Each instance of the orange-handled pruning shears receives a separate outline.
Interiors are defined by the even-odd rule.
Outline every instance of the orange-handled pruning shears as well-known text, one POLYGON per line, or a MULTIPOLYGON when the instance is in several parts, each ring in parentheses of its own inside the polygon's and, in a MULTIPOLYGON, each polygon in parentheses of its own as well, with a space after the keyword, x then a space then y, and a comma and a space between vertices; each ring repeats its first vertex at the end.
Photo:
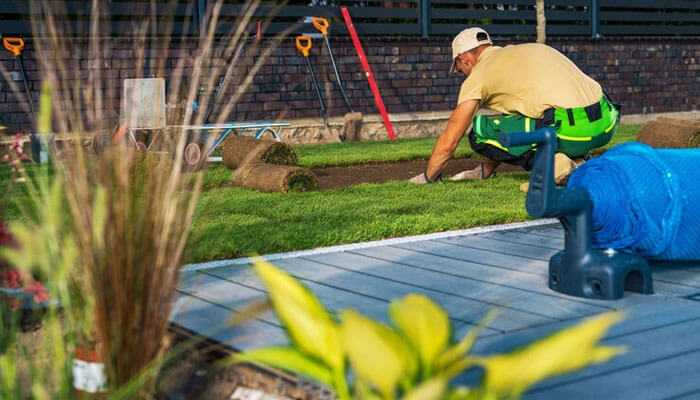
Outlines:
POLYGON ((307 35, 300 35, 296 37, 296 46, 297 50, 301 52, 304 57, 309 57, 312 46, 312 38, 307 35))
POLYGON ((328 20, 328 19, 321 17, 312 17, 312 24, 323 36, 327 36, 330 24, 328 20))
POLYGON ((20 37, 2 37, 3 47, 16 57, 20 56, 24 48, 25 44, 24 39, 20 37))

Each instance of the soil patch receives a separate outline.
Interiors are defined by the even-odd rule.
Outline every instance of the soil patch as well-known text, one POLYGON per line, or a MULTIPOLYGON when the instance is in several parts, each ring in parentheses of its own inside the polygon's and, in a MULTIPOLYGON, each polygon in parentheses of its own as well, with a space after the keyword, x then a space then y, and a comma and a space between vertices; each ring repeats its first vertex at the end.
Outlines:
MULTIPOLYGON (((222 366, 221 361, 232 353, 225 348, 212 343, 194 346, 165 366, 159 373, 157 400, 182 400, 186 399, 219 400, 230 400, 237 388, 259 391, 266 394, 268 399, 301 400, 330 400, 335 398, 331 390, 317 384, 283 372, 254 366, 247 364, 222 366)), ((178 343, 189 339, 189 335, 184 335, 176 328, 172 339, 178 343)))
MULTIPOLYGON (((407 180, 425 171, 427 164, 427 160, 412 160, 407 161, 384 163, 375 163, 356 165, 312 168, 313 173, 318 177, 319 189, 324 190, 336 189, 364 183, 382 183, 393 181, 407 180)), ((474 168, 480 163, 477 159, 461 158, 449 161, 443 174, 446 178, 464 170, 474 168)), ((496 173, 523 171, 520 167, 505 164, 501 164, 496 173)))

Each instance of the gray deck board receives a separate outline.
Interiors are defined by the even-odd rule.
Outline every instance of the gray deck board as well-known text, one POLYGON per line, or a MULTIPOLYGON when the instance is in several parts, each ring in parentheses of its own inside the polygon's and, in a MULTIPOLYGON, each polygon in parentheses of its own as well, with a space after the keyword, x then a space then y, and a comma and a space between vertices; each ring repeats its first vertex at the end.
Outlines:
POLYGON ((438 291, 486 303, 490 307, 499 307, 516 310, 542 317, 548 320, 557 320, 568 319, 576 315, 589 315, 600 312, 602 308, 561 298, 542 295, 505 286, 482 282, 447 274, 410 267, 403 264, 382 261, 356 254, 344 253, 320 255, 310 258, 317 261, 333 265, 340 266, 375 276, 378 276, 408 284, 418 288, 438 291))
POLYGON ((607 398, 623 398, 641 387, 648 385, 650 381, 664 382, 660 385, 646 386, 646 390, 640 392, 635 398, 661 398, 683 393, 698 387, 700 375, 700 343, 696 339, 697 331, 700 327, 700 318, 684 322, 614 337, 603 342, 609 345, 625 345, 629 352, 606 363, 591 367, 574 375, 553 379, 532 391, 532 395, 542 394, 536 398, 566 398, 567 394, 580 398, 598 398, 591 388, 593 382, 601 387, 597 394, 604 394, 601 390, 604 386, 607 398))
POLYGON ((546 389, 542 391, 534 391, 523 398, 528 399, 579 399, 584 400, 613 399, 626 400, 632 398, 638 400, 662 399, 685 393, 692 390, 697 389, 700 373, 697 368, 700 363, 700 347, 691 351, 673 354, 656 360, 651 360, 602 374, 590 379, 546 389))
POLYGON ((450 258, 462 261, 469 261, 508 270, 512 270, 519 271, 542 277, 547 277, 548 262, 543 260, 536 260, 500 253, 496 251, 484 250, 464 247, 439 241, 431 240, 428 241, 397 245, 397 247, 450 258))
POLYGON ((700 291, 700 267, 695 271, 691 271, 683 269, 673 269, 669 267, 655 267, 655 276, 656 280, 677 284, 698 289, 695 291, 700 291))
POLYGON ((478 236, 502 240, 508 242, 531 245, 548 249, 560 251, 564 246, 564 242, 563 238, 560 239, 556 238, 539 236, 523 231, 514 232, 506 231, 500 231, 496 232, 492 232, 481 234, 478 236))
MULTIPOLYGON (((237 311, 243 310, 246 305, 265 298, 265 293, 262 289, 232 282, 221 279, 208 273, 198 275, 200 275, 196 286, 182 287, 181 292, 188 295, 207 302, 221 306, 228 310, 232 316, 237 311)), ((270 310, 258 316, 256 320, 281 328, 281 324, 270 310)), ((259 282, 258 285, 262 286, 259 282)))
POLYGON ((462 237, 438 240, 440 241, 468 248, 487 250, 524 258, 548 262, 552 255, 556 254, 559 250, 550 249, 515 243, 488 237, 479 235, 472 237, 462 237))
POLYGON ((483 282, 493 285, 497 285, 559 297, 564 295, 553 292, 543 285, 544 280, 542 276, 522 271, 506 269, 486 264, 482 264, 437 254, 432 254, 405 248, 387 246, 385 247, 355 250, 351 252, 380 260, 402 264, 431 271, 439 272, 446 275, 472 279, 478 282, 483 282))
MULTIPOLYGON (((597 398, 639 398, 660 399, 689 390, 700 388, 700 383, 695 378, 689 389, 686 385, 677 391, 646 397, 642 392, 653 391, 654 385, 648 383, 656 382, 657 368, 667 368, 690 380, 690 368, 680 372, 673 365, 687 363, 696 367, 692 373, 697 374, 697 368, 700 364, 694 356, 690 359, 685 359, 685 354, 692 355, 700 346, 700 341, 695 340, 695 332, 700 326, 700 307, 692 301, 668 298, 652 304, 638 305, 625 309, 626 319, 612 328, 604 342, 607 345, 622 345, 628 347, 628 352, 607 363, 590 367, 577 373, 549 380, 535 388, 526 399, 597 398), (632 378, 628 373, 635 377, 644 376, 646 381, 637 380, 636 387, 618 383, 632 378), (616 376, 614 380, 608 380, 609 376, 616 376), (645 388, 637 393, 640 387, 645 388)), ((480 339, 475 346, 475 354, 486 354, 513 350, 577 322, 572 320, 543 327, 539 327, 509 335, 496 336, 480 339)))
POLYGON ((560 228, 546 228, 536 227, 538 228, 533 228, 526 230, 526 232, 534 235, 543 237, 564 240, 564 231, 560 228))
POLYGON ((544 226, 536 227, 532 228, 532 232, 549 236, 563 238, 564 236, 564 231, 562 227, 558 225, 554 226, 544 226))
MULTIPOLYGON (((336 313, 343 309, 354 307, 375 319, 386 320, 385 310, 388 303, 384 300, 351 292, 340 291, 335 287, 303 279, 304 283, 314 292, 330 311, 336 313)), ((221 289, 213 294, 211 289, 204 289, 211 296, 217 297, 209 300, 225 303, 231 296, 232 291, 239 290, 238 283, 255 289, 257 294, 256 300, 263 298, 266 292, 263 284, 259 281, 250 268, 246 267, 238 267, 232 274, 230 269, 222 268, 206 271, 210 279, 220 283, 217 287, 221 289)), ((279 324, 276 319, 270 321, 279 324)), ((456 320, 458 325, 463 321, 456 320)), ((276 265, 283 267, 282 263, 276 265)), ((330 278, 325 282, 331 282, 330 278)))
POLYGON ((264 298, 265 292, 253 286, 242 283, 233 283, 215 277, 208 273, 201 273, 187 285, 181 285, 180 291, 210 302, 222 305, 231 310, 237 310, 242 308, 254 301, 264 298))
MULTIPOLYGON (((447 309, 453 320, 464 323, 474 325, 494 306, 490 304, 476 300, 427 288, 422 288, 409 283, 405 283, 338 268, 311 260, 303 259, 296 259, 292 262, 285 259, 275 264, 287 270, 297 276, 306 279, 321 280, 326 284, 342 290, 337 290, 334 294, 339 297, 345 296, 346 291, 369 297, 380 299, 385 302, 382 315, 386 314, 385 309, 390 300, 402 297, 411 293, 422 293, 427 295, 447 309)), ((493 324, 491 328, 500 332, 527 327, 553 321, 553 319, 517 310, 504 310, 502 321, 493 324)), ((359 310, 365 312, 362 307, 354 305, 359 310)))
MULTIPOLYGON (((656 298, 655 302, 640 303, 624 308, 624 317, 623 321, 613 326, 607 337, 613 338, 650 331, 661 327, 682 324, 691 321, 700 320, 700 304, 689 300, 678 298, 666 298, 660 299, 656 298)), ((480 339, 475 346, 475 352, 482 354, 513 350, 518 348, 542 337, 579 322, 580 318, 559 322, 546 326, 533 328, 521 331, 514 335, 507 335, 491 336, 480 339)), ((650 296, 635 295, 641 298, 649 298, 650 296)))
POLYGON ((684 393, 665 398, 664 400, 696 400, 700 398, 700 389, 694 389, 696 388, 693 389, 688 391, 684 393))
MULTIPOLYGON (((461 337, 491 309, 500 308, 501 314, 477 341, 474 352, 483 355, 510 351, 580 321, 588 316, 611 310, 622 310, 626 316, 625 320, 612 328, 604 340, 606 344, 627 346, 629 351, 607 363, 543 382, 527 393, 526 399, 612 399, 687 400, 700 398, 700 340, 696 339, 700 326, 700 264, 653 265, 655 294, 651 296, 629 293, 619 301, 601 301, 567 296, 547 289, 548 259, 563 247, 563 230, 556 225, 550 225, 359 248, 278 259, 273 263, 298 278, 313 291, 333 314, 350 307, 380 321, 387 322, 387 308, 390 301, 410 293, 423 293, 439 303, 448 311, 453 324, 455 337, 461 337)), ((263 313, 244 325, 233 327, 227 324, 232 315, 252 301, 266 297, 265 288, 249 265, 231 265, 182 274, 180 292, 172 317, 173 323, 237 350, 288 343, 281 324, 271 312, 263 313)), ((459 379, 470 384, 474 377, 468 374, 459 379)))
POLYGON ((171 318, 181 327, 205 336, 213 340, 236 349, 245 350, 258 347, 262 341, 268 345, 283 345, 288 341, 280 328, 255 320, 233 327, 228 322, 231 316, 231 311, 222 306, 203 301, 195 297, 183 295, 177 299, 171 318))
POLYGON ((603 302, 568 296, 551 290, 547 287, 545 277, 514 270, 505 270, 501 268, 459 260, 434 254, 429 254, 392 246, 384 246, 386 247, 355 250, 348 253, 362 255, 380 260, 387 261, 436 272, 451 276, 470 279, 476 282, 483 283, 487 287, 500 286, 526 292, 560 299, 564 299, 568 302, 582 303, 596 308, 602 311, 614 308, 603 302))

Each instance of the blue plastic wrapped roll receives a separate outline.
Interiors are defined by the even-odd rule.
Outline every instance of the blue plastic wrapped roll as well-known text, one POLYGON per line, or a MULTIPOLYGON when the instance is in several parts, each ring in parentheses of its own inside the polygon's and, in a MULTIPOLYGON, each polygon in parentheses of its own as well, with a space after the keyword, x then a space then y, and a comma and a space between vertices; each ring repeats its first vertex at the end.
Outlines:
POLYGON ((614 148, 576 169, 569 179, 568 188, 583 187, 589 192, 593 205, 593 245, 598 248, 610 248, 628 251, 656 260, 700 260, 700 149, 655 149, 639 143, 628 143, 614 148))

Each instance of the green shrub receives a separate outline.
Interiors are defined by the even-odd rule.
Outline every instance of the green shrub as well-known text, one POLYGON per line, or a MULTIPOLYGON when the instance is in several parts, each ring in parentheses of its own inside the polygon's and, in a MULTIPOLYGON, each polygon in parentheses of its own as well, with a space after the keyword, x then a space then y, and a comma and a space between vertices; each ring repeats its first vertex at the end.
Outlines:
POLYGON ((447 311, 423 295, 412 294, 391 302, 388 312, 392 325, 381 324, 353 310, 344 310, 337 321, 312 293, 292 276, 263 261, 258 261, 255 266, 256 272, 266 285, 274 310, 287 331, 291 345, 284 347, 272 347, 253 350, 233 356, 232 362, 252 362, 282 369, 306 376, 332 388, 340 399, 409 399, 413 400, 444 399, 516 399, 535 383, 550 377, 571 372, 592 364, 605 362, 623 351, 620 347, 600 346, 599 341, 611 326, 622 318, 619 312, 611 312, 595 317, 511 353, 482 357, 471 355, 470 351, 481 330, 496 316, 490 312, 478 327, 456 342, 452 340, 452 331, 447 311), (479 387, 451 386, 449 381, 471 367, 482 367, 485 373, 479 387), (354 376, 351 383, 347 376, 354 376))

